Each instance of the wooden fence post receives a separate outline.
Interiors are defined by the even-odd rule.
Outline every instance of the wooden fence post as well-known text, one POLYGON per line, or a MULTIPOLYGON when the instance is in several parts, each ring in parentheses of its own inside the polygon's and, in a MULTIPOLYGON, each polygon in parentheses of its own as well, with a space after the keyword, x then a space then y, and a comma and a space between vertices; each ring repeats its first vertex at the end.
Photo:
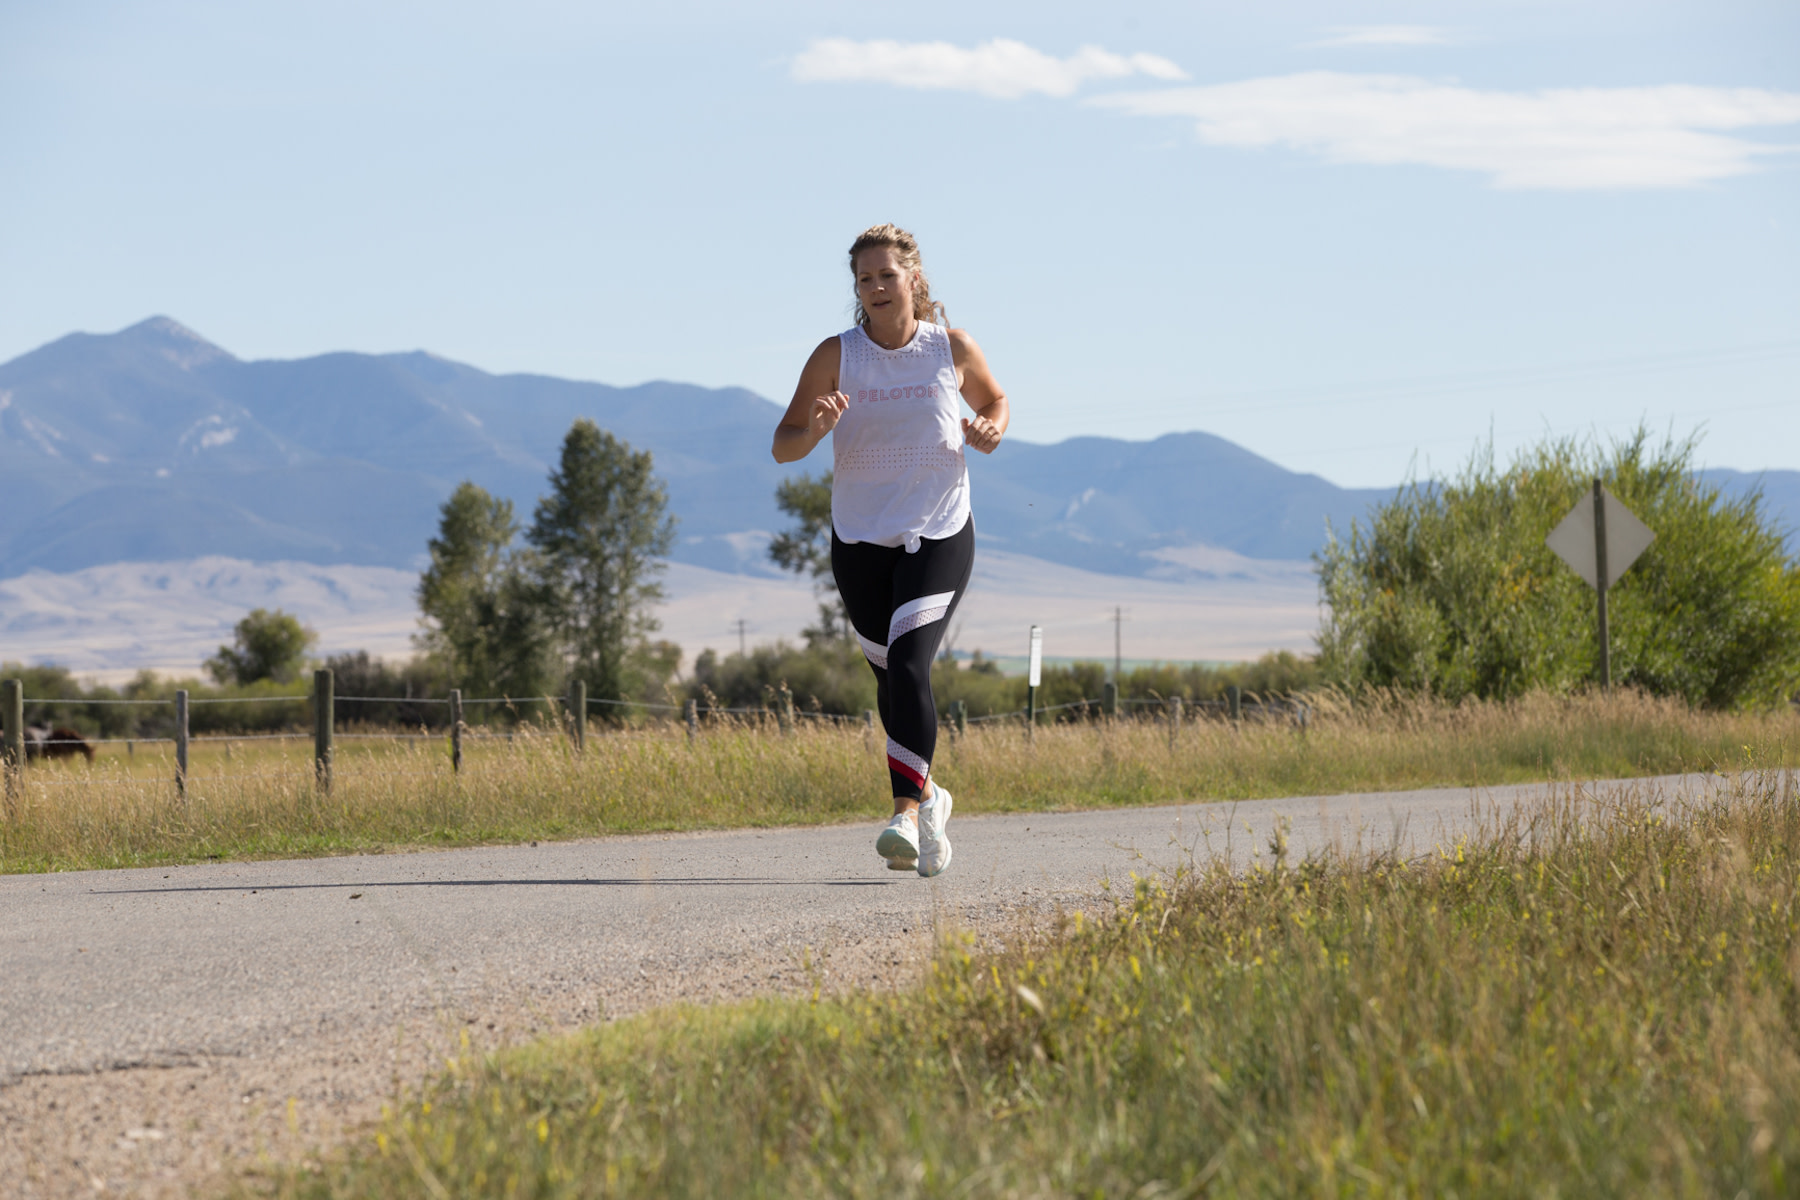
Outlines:
POLYGON ((334 674, 330 668, 315 669, 314 690, 315 757, 315 777, 320 791, 328 794, 332 787, 334 710, 334 674))
POLYGON ((452 688, 449 694, 450 733, 453 774, 459 774, 462 763, 462 743, 463 721, 462 694, 460 688, 452 688))
POLYGON ((571 731, 576 754, 584 753, 587 722, 587 691, 585 681, 575 680, 571 682, 567 703, 572 722, 571 731))
POLYGON ((698 701, 690 698, 686 702, 684 708, 684 716, 688 740, 691 746, 696 740, 698 731, 698 701))
POLYGON ((23 723, 23 688, 21 679, 0 680, 0 723, 4 723, 4 740, 0 747, 0 772, 5 774, 5 793, 9 819, 17 816, 16 808, 25 761, 23 723))
POLYGON ((178 689, 175 693, 175 746, 176 766, 175 779, 178 797, 184 804, 187 796, 186 787, 189 770, 189 692, 185 689, 178 689))
POLYGON ((777 717, 781 733, 788 734, 793 732, 795 719, 793 698, 787 682, 783 679, 778 692, 777 717))
POLYGON ((1226 687, 1226 696, 1229 719, 1235 724, 1241 720, 1241 688, 1234 683, 1226 687))
POLYGON ((1108 717, 1116 717, 1118 713, 1118 684, 1114 681, 1107 681, 1103 684, 1102 707, 1103 714, 1108 717))
POLYGON ((965 735, 967 730, 967 710, 966 701, 962 699, 953 700, 950 706, 950 715, 953 728, 958 736, 965 735))
POLYGON ((1169 745, 1172 753, 1176 748, 1178 736, 1182 720, 1183 706, 1183 699, 1179 696, 1170 696, 1167 701, 1169 728, 1169 745))

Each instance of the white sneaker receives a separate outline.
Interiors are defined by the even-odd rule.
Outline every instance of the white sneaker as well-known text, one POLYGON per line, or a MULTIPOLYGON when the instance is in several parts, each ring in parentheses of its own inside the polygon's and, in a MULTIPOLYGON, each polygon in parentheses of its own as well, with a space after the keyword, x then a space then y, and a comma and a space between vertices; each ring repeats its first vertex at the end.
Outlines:
POLYGON ((952 847, 947 835, 947 824, 952 812, 953 802, 950 792, 935 783, 932 797, 921 805, 919 822, 917 868, 919 874, 924 877, 935 876, 947 868, 952 859, 952 847))
POLYGON ((877 853, 886 860, 890 870, 905 871, 914 870, 918 863, 919 851, 919 836, 915 822, 908 814, 899 813, 879 833, 876 844, 877 853))

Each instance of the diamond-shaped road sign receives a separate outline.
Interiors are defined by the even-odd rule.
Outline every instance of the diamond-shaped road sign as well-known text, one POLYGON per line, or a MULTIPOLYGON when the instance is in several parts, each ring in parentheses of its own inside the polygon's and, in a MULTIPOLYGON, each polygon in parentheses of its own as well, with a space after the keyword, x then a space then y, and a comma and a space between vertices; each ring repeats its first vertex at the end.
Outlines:
POLYGON ((1597 571, 1596 503, 1604 503, 1606 579, 1604 585, 1608 590, 1653 542, 1655 534, 1602 486, 1596 496, 1584 496, 1546 538, 1546 544, 1591 586, 1601 588, 1597 571))

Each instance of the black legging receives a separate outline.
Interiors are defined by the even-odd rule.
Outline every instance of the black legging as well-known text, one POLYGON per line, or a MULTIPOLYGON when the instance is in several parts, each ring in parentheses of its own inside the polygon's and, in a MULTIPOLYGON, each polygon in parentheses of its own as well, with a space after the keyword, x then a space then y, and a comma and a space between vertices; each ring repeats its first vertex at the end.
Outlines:
POLYGON ((831 563, 839 593, 877 680, 878 707, 887 736, 888 763, 894 796, 920 799, 935 748, 938 721, 929 672, 948 623, 967 588, 973 566, 974 526, 972 516, 958 533, 944 539, 922 539, 917 552, 865 543, 846 544, 832 534, 831 563))

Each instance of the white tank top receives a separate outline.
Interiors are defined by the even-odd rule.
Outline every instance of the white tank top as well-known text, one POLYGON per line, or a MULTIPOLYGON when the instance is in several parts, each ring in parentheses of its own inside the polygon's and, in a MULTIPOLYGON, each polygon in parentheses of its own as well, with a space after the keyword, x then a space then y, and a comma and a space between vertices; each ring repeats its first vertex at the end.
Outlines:
POLYGON ((960 419, 960 396, 947 328, 921 322, 914 338, 899 350, 886 350, 875 344, 859 325, 840 335, 839 388, 850 400, 833 433, 834 467, 831 516, 841 541, 905 547, 908 553, 916 552, 921 538, 943 539, 959 532, 970 516, 969 489, 960 419))

